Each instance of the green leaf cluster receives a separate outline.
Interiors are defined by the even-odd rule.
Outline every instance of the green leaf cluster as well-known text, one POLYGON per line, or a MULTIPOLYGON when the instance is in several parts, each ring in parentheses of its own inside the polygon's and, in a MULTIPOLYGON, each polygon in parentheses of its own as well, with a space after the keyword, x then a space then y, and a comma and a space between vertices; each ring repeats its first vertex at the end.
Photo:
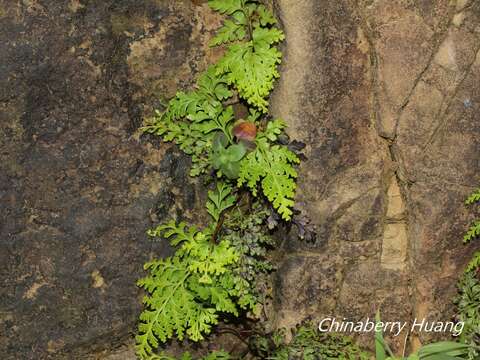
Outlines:
MULTIPOLYGON (((465 235, 463 239, 464 243, 467 243, 480 236, 480 222, 478 219, 469 229, 465 235)), ((466 274, 480 270, 480 251, 477 251, 473 256, 473 257, 465 269, 465 274, 466 274)), ((480 202, 480 189, 478 189, 468 197, 466 201, 465 200, 466 205, 471 205, 480 202)))
MULTIPOLYGON (((274 242, 268 233, 267 218, 272 215, 269 201, 284 220, 291 220, 294 202, 297 156, 278 140, 286 125, 282 120, 270 120, 267 116, 269 95, 278 76, 277 67, 281 60, 281 54, 276 45, 285 38, 282 31, 275 27, 276 19, 266 6, 255 0, 209 0, 210 7, 228 17, 211 42, 212 46, 222 45, 226 47, 224 56, 201 75, 192 91, 179 91, 168 103, 164 111, 156 111, 143 128, 144 132, 161 136, 165 142, 173 142, 192 159, 191 177, 202 174, 217 175, 216 187, 209 191, 206 208, 213 221, 202 229, 183 223, 169 222, 149 231, 149 236, 167 238, 175 249, 174 256, 148 262, 144 265, 148 275, 137 282, 146 292, 136 343, 137 353, 141 359, 168 359, 163 355, 155 355, 155 348, 173 337, 198 341, 203 339, 226 314, 237 316, 242 312, 255 314, 264 299, 260 293, 267 288, 267 276, 273 268, 268 259, 267 250, 274 242), (238 124, 247 124, 243 119, 236 119, 232 105, 239 99, 247 104, 250 137, 242 139, 238 124), (249 201, 246 207, 238 201, 246 194, 256 196, 255 201, 249 201)), ((218 353, 205 359, 227 358, 218 353)), ((185 360, 191 359, 190 354, 184 354, 185 360)))
POLYGON ((226 137, 219 133, 215 138, 213 143, 212 162, 214 169, 218 171, 219 178, 223 175, 230 179, 234 179, 239 176, 240 162, 247 152, 246 146, 242 143, 229 145, 226 137))
POLYGON ((299 163, 299 158, 285 146, 276 144, 272 145, 268 142, 269 137, 274 137, 275 132, 278 127, 272 127, 269 131, 258 136, 256 142, 256 149, 247 155, 241 162, 238 183, 240 185, 246 184, 256 197, 258 184, 260 184, 263 193, 282 217, 284 220, 290 220, 293 213, 292 209, 294 201, 297 174, 294 165, 299 163))
MULTIPOLYGON (((395 356, 389 346, 385 341, 380 327, 376 327, 375 336, 375 340, 376 360, 455 360, 470 359, 469 355, 473 349, 472 346, 459 342, 447 341, 443 341, 424 345, 418 350, 416 352, 409 355, 403 355, 400 357, 395 356)), ((376 317, 376 323, 380 322, 380 313, 378 311, 376 317)))
POLYGON ((279 75, 277 68, 281 61, 282 54, 275 46, 285 38, 282 31, 274 26, 276 21, 272 14, 262 5, 258 1, 240 0, 231 1, 215 0, 210 0, 209 4, 214 9, 231 16, 225 23, 211 43, 211 46, 233 42, 228 48, 225 55, 218 63, 217 74, 226 76, 229 84, 234 85, 240 96, 245 99, 247 103, 255 107, 264 113, 268 112, 268 103, 267 98, 273 88, 274 81, 279 75))
POLYGON ((251 208, 246 211, 238 207, 229 212, 225 220, 225 229, 221 238, 228 240, 241 256, 236 270, 240 275, 244 279, 249 283, 256 303, 263 304, 268 296, 269 292, 269 274, 275 269, 270 261, 267 251, 275 245, 275 241, 268 232, 267 220, 271 213, 264 203, 257 201, 253 203, 251 208))
POLYGON ((216 191, 209 191, 208 194, 207 210, 210 215, 215 222, 218 222, 222 213, 227 209, 234 205, 236 201, 236 196, 232 194, 232 187, 224 182, 218 182, 216 185, 216 191))
MULTIPOLYGON (((480 220, 476 220, 464 236, 463 241, 466 243, 472 241, 472 240, 480 235, 480 220)), ((472 204, 480 202, 480 189, 478 189, 468 197, 466 201, 465 200, 466 205, 472 205, 472 204)))
POLYGON ((210 165, 210 153, 214 136, 218 133, 223 134, 228 140, 226 141, 232 142, 231 130, 234 117, 232 106, 224 107, 222 101, 232 96, 232 91, 228 88, 226 76, 217 76, 215 66, 210 66, 206 72, 199 77, 196 90, 189 92, 178 92, 174 98, 170 100, 167 109, 163 113, 156 111, 154 116, 147 120, 147 125, 142 129, 146 132, 162 136, 164 141, 168 142, 173 141, 187 154, 192 157, 192 168, 190 174, 196 176, 206 171, 210 165))
MULTIPOLYGON (((207 229, 201 232, 194 227, 187 227, 185 223, 176 224, 172 221, 148 232, 152 236, 161 236, 170 239, 170 243, 177 248, 174 256, 146 263, 144 267, 150 274, 137 282, 148 293, 143 300, 145 308, 140 317, 139 333, 136 337, 136 349, 140 359, 151 359, 160 341, 164 342, 175 335, 181 340, 186 337, 194 341, 202 340, 211 330, 212 325, 218 324, 220 314, 226 313, 238 315, 240 308, 251 309, 255 306, 254 299, 249 290, 248 284, 234 271, 240 256, 228 240, 223 240, 216 244, 211 243, 211 231, 207 229)), ((224 199, 219 202, 220 207, 225 206, 224 199)))
POLYGON ((228 17, 211 42, 211 46, 225 44, 227 48, 224 55, 216 64, 211 66, 198 79, 195 90, 188 92, 179 91, 169 103, 164 113, 157 111, 144 128, 145 132, 163 136, 164 141, 173 141, 187 154, 192 158, 191 176, 196 176, 214 169, 218 176, 233 180, 238 178, 238 186, 246 185, 256 196, 258 183, 264 194, 284 220, 290 220, 293 212, 296 172, 293 166, 300 161, 286 146, 276 144, 278 136, 284 131, 285 123, 280 120, 266 121, 265 115, 268 111, 268 97, 273 88, 274 81, 279 75, 277 67, 281 60, 281 53, 277 48, 278 43, 284 39, 284 34, 276 26, 276 19, 266 6, 255 0, 209 0, 210 7, 228 17), (248 120, 259 125, 264 124, 255 141, 257 147, 252 150, 233 136, 232 131, 235 118, 232 106, 225 106, 226 100, 231 99, 235 93, 249 104, 249 113, 248 120))
MULTIPOLYGON (((230 360, 231 358, 230 354, 226 352, 222 351, 214 351, 203 357, 196 359, 199 360, 230 360)), ((162 353, 158 355, 154 355, 150 358, 153 360, 177 360, 177 358, 162 353)), ((189 352, 184 352, 179 359, 180 360, 195 360, 189 352)))
POLYGON ((470 348, 468 360, 472 360, 480 358, 480 352, 478 348, 480 345, 480 280, 475 273, 474 271, 465 273, 458 285, 459 290, 459 294, 455 301, 457 306, 458 320, 464 322, 464 326, 460 340, 464 343, 473 346, 470 348))
POLYGON ((267 358, 273 360, 288 360, 292 359, 305 360, 315 360, 319 359, 326 360, 367 360, 371 358, 369 353, 363 351, 355 344, 351 338, 342 335, 330 333, 321 333, 315 325, 307 323, 295 329, 292 339, 288 344, 285 339, 285 331, 274 332, 270 337, 257 337, 252 340, 260 358, 267 358))

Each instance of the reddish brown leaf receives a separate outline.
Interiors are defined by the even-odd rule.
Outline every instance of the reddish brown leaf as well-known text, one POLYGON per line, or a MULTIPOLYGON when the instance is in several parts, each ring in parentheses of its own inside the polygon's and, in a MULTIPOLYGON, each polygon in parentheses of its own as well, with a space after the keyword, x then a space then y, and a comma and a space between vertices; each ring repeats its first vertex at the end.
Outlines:
POLYGON ((238 120, 234 126, 233 130, 233 134, 237 139, 242 140, 252 141, 255 139, 257 131, 256 125, 252 122, 247 121, 243 120, 238 120))

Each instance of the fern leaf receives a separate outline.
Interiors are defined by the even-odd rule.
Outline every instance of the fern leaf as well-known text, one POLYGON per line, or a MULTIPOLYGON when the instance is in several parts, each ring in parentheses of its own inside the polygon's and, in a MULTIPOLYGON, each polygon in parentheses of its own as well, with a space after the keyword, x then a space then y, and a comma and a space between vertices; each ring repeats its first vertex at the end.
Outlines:
POLYGON ((480 251, 477 251, 467 266, 465 270, 465 273, 469 273, 470 272, 475 271, 478 269, 480 269, 480 251))
POLYGON ((238 24, 231 20, 226 20, 221 28, 217 32, 216 36, 210 41, 210 46, 216 46, 227 43, 239 40, 243 40, 246 35, 246 29, 244 24, 238 24))
POLYGON ((235 204, 236 198, 232 193, 233 188, 225 183, 223 182, 218 182, 216 186, 216 191, 209 191, 208 194, 207 210, 216 223, 219 219, 222 212, 235 204))
POLYGON ((480 202, 480 188, 478 189, 468 197, 465 203, 468 205, 478 202, 480 202))
POLYGON ((242 5, 243 1, 241 0, 209 0, 208 3, 211 8, 223 14, 231 15, 232 14, 237 11, 242 10, 242 5))
POLYGON ((296 186, 295 180, 297 173, 292 165, 299 162, 298 157, 286 147, 278 145, 269 146, 264 134, 257 141, 257 148, 242 160, 238 184, 242 186, 245 182, 255 196, 257 184, 261 179, 261 186, 264 194, 277 210, 284 220, 290 220, 291 218, 296 186))
POLYGON ((244 43, 231 45, 225 55, 219 62, 217 66, 217 75, 221 76, 225 76, 229 83, 234 85, 238 89, 239 95, 261 111, 266 113, 268 105, 266 98, 270 93, 273 88, 273 83, 275 79, 279 77, 277 66, 281 61, 281 54, 277 48, 270 46, 284 39, 283 33, 279 30, 275 28, 270 29, 258 27, 254 29, 252 41, 244 43))
POLYGON ((282 130, 286 127, 286 123, 283 120, 279 119, 275 119, 275 120, 268 122, 267 125, 266 129, 264 133, 265 137, 272 142, 277 140, 278 136, 279 135, 284 131, 282 130))
POLYGON ((471 241, 480 235, 480 221, 476 221, 470 228, 464 236, 463 240, 465 244, 471 241))
POLYGON ((256 51, 260 49, 268 49, 271 45, 279 42, 284 40, 284 36, 283 32, 279 29, 275 28, 270 28, 256 27, 252 35, 253 41, 253 45, 256 51))
POLYGON ((262 26, 275 25, 277 22, 275 18, 271 12, 263 5, 259 5, 257 9, 256 9, 259 16, 260 25, 262 26))
POLYGON ((144 297, 145 310, 140 315, 139 333, 136 337, 136 343, 137 354, 143 359, 147 359, 154 349, 158 347, 159 340, 163 342, 172 337, 174 331, 181 340, 184 336, 185 330, 191 327, 191 320, 189 316, 191 311, 195 311, 195 307, 200 306, 193 299, 191 293, 185 288, 185 283, 190 273, 179 261, 175 261, 171 259, 167 259, 159 265, 161 265, 151 272, 151 275, 138 281, 138 285, 148 291, 150 295, 144 297))

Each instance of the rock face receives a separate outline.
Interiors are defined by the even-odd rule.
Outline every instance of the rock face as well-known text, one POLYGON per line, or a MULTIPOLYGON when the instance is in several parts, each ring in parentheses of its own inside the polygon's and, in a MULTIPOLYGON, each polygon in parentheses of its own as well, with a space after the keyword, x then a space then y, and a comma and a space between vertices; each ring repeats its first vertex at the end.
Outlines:
MULTIPOLYGON (((285 28, 287 41, 281 80, 273 96, 272 111, 289 122, 292 136, 306 142, 308 160, 302 166, 299 199, 317 227, 317 242, 311 246, 292 244, 277 274, 277 326, 290 326, 307 317, 320 318, 328 315, 358 320, 373 316, 377 308, 385 319, 410 321, 415 318, 439 321, 450 321, 456 281, 475 246, 462 246, 461 237, 471 218, 463 207, 463 199, 478 184, 480 141, 480 94, 476 85, 480 79, 480 3, 473 1, 369 1, 304 1, 278 0, 277 8, 285 28)), ((413 334, 414 343, 431 338, 432 334, 413 334)), ((394 342, 402 344, 403 338, 398 337, 394 342)))
POLYGON ((195 206, 198 192, 188 175, 189 161, 173 148, 160 144, 157 138, 140 138, 135 133, 143 116, 154 106, 159 108, 158 98, 172 96, 178 88, 190 87, 198 71, 203 70, 214 54, 207 51, 207 41, 211 26, 218 26, 218 20, 205 4, 197 6, 185 1, 20 1, 5 0, 0 5, 0 188, 0 359, 82 359, 95 352, 114 347, 130 338, 135 330, 141 297, 135 282, 143 274, 142 265, 150 257, 165 254, 168 250, 165 244, 155 244, 145 238, 145 230, 174 212, 186 217, 195 206))
MULTIPOLYGON (((220 55, 207 47, 209 37, 222 20, 210 11, 204 1, 142 0, 22 0, 0 0, 0 269, 0 354, 2 359, 133 359, 132 349, 111 350, 131 340, 140 306, 140 293, 134 283, 142 274, 141 264, 151 257, 169 253, 166 244, 148 242, 144 230, 170 216, 198 218, 201 188, 188 177, 188 159, 156 138, 140 137, 137 131, 142 119, 177 91, 191 86, 197 74, 220 55)), ((474 1, 424 0, 420 1, 382 0, 297 1, 276 0, 275 5, 287 36, 282 76, 272 97, 272 111, 290 124, 290 136, 306 143, 307 160, 301 167, 298 201, 316 226, 316 242, 308 243, 288 239, 275 282, 275 326, 292 326, 306 318, 321 318, 328 315, 362 320, 380 308, 383 319, 399 321, 425 317, 432 320, 450 320, 456 280, 476 245, 462 246, 460 237, 472 217, 462 201, 478 182, 480 141, 480 2, 474 1)), ((415 341, 427 339, 429 334, 416 334, 415 341)))

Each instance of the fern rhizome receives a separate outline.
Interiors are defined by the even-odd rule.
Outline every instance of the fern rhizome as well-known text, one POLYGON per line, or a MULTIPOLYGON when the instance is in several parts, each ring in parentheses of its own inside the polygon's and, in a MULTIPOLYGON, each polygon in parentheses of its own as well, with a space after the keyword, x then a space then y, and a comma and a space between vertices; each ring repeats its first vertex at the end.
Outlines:
POLYGON ((191 176, 205 175, 210 179, 215 175, 206 206, 211 222, 202 228, 173 220, 149 231, 149 236, 167 238, 176 250, 173 256, 145 263, 145 268, 150 274, 137 282, 147 293, 136 339, 136 353, 142 359, 162 359, 165 355, 156 355, 156 347, 173 337, 201 341, 224 316, 238 316, 242 313, 255 317, 261 310, 264 296, 260 290, 262 279, 273 269, 266 256, 266 249, 274 243, 268 232, 279 220, 290 221, 292 217, 297 173, 294 166, 299 163, 299 157, 289 147, 282 134, 286 125, 282 120, 268 118, 268 97, 279 74, 277 68, 281 60, 281 53, 276 46, 284 39, 284 34, 276 25, 276 20, 269 8, 256 0, 209 0, 210 8, 228 17, 211 42, 211 46, 226 46, 225 54, 217 63, 212 65, 198 78, 195 89, 189 92, 178 92, 164 111, 157 111, 142 130, 148 133, 162 136, 164 141, 173 142, 192 159, 191 176), (249 110, 247 119, 236 119, 232 105, 237 98, 249 110))

